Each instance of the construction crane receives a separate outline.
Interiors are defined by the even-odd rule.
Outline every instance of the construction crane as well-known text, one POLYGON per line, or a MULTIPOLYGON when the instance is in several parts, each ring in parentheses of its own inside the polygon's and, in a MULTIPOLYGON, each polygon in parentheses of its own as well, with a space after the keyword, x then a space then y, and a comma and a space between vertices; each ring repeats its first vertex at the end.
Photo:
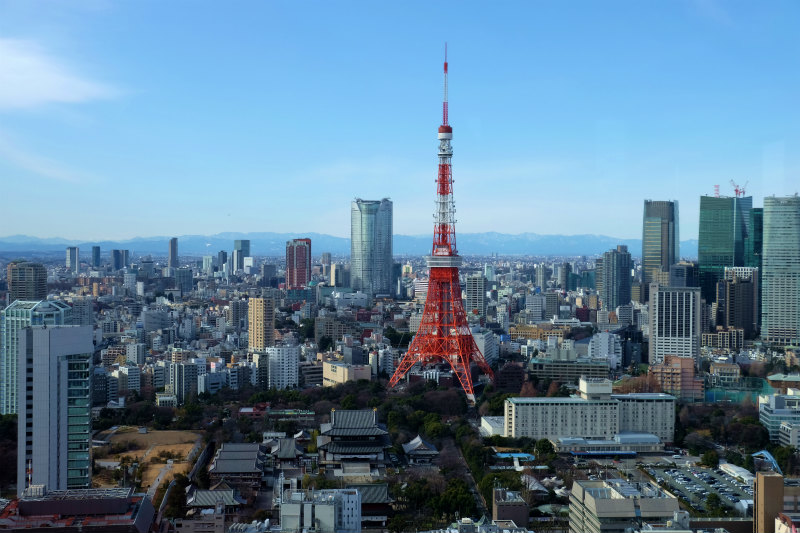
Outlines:
POLYGON ((730 180, 730 184, 733 186, 736 198, 737 197, 743 197, 745 194, 745 190, 746 186, 750 183, 749 182, 748 180, 744 185, 740 187, 737 183, 732 180, 730 180))

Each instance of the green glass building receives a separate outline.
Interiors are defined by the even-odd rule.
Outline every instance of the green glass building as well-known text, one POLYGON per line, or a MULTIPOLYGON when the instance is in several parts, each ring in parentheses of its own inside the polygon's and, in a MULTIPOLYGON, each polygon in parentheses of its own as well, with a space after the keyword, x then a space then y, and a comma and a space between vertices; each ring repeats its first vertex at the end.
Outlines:
POLYGON ((698 255, 701 297, 710 303, 715 300, 717 282, 724 278, 724 267, 744 266, 745 250, 745 241, 750 232, 752 197, 717 197, 701 196, 700 203, 698 255))

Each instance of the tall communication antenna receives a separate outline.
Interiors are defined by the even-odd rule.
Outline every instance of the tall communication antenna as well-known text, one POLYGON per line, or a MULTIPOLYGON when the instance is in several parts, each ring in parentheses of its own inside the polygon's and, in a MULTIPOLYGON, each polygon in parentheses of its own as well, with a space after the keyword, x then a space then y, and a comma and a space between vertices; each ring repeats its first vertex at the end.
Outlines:
POLYGON ((449 364, 470 401, 474 403, 474 392, 470 364, 474 361, 482 371, 493 379, 493 373, 479 349, 470 331, 461 297, 458 268, 461 264, 456 245, 455 222, 455 210, 451 164, 452 152, 452 128, 449 124, 448 109, 448 75, 447 48, 445 44, 443 115, 442 123, 438 129, 439 140, 437 190, 432 253, 426 259, 430 272, 427 297, 418 331, 388 384, 394 387, 415 364, 425 365, 445 362, 449 364))

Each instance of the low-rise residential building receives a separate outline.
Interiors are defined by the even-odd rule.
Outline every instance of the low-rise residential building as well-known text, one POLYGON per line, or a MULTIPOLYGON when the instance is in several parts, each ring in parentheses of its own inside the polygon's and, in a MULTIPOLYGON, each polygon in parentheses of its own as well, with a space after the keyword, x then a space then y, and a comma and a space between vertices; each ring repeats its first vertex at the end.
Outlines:
POLYGON ((368 365, 357 365, 334 361, 323 361, 323 378, 322 385, 327 387, 342 384, 351 381, 357 381, 363 379, 370 380, 372 376, 372 368, 368 365))
POLYGON ((781 424, 785 422, 793 424, 800 424, 800 389, 789 388, 786 394, 763 395, 759 396, 759 419, 761 423, 768 430, 771 442, 779 442, 781 424))
POLYGON ((684 401, 702 401, 704 397, 704 381, 696 376, 694 359, 690 357, 685 357, 670 355, 666 355, 662 363, 651 365, 649 369, 650 374, 665 393, 670 394, 684 401))
POLYGON ((355 489, 331 489, 327 490, 297 491, 287 490, 283 496, 280 509, 280 532, 293 533, 300 531, 313 531, 317 533, 361 533, 361 500, 359 491, 355 489))
POLYGON ((711 362, 709 371, 711 387, 729 388, 738 387, 741 377, 741 369, 738 364, 718 362, 711 362))
POLYGON ((666 522, 672 519, 675 513, 680 511, 678 499, 653 484, 646 483, 638 484, 618 479, 596 481, 576 480, 573 484, 570 496, 569 519, 571 533, 592 533, 632 531, 636 528, 641 528, 644 522, 666 522))

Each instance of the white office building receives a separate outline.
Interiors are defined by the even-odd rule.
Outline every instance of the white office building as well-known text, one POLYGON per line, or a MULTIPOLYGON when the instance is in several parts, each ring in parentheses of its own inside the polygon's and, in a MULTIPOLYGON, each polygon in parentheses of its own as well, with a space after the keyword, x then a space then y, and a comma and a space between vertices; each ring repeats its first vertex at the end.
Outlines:
POLYGON ((300 355, 301 350, 299 345, 279 345, 266 347, 269 368, 267 382, 269 388, 281 389, 294 388, 298 387, 298 378, 300 355))
POLYGON ((17 414, 17 383, 18 339, 19 331, 23 328, 36 325, 68 325, 72 323, 72 308, 65 303, 53 300, 35 301, 16 300, 0 312, 0 414, 17 414))
POLYGON ((90 428, 92 394, 91 387, 92 358, 94 349, 91 326, 28 326, 19 331, 17 393, 19 398, 18 425, 17 489, 20 496, 29 484, 46 486, 47 490, 90 488, 90 464, 89 449, 91 437, 90 428))
POLYGON ((674 414, 675 396, 659 393, 612 394, 611 380, 580 378, 579 383, 579 395, 566 398, 560 397, 547 397, 527 398, 517 397, 506 399, 504 407, 504 436, 514 438, 526 437, 538 440, 544 438, 555 441, 561 438, 579 437, 588 439, 611 440, 619 433, 647 433, 655 435, 665 444, 674 440, 674 414))
POLYGON ((622 344, 619 336, 609 332, 601 332, 594 335, 590 340, 588 350, 588 356, 592 359, 608 359, 610 369, 619 369, 622 359, 622 344))
POLYGON ((800 198, 796 195, 791 197, 764 197, 762 267, 763 265, 761 337, 766 341, 781 344, 800 344, 800 198))
POLYGON ((697 361, 700 353, 701 327, 701 319, 702 313, 700 288, 687 288, 665 287, 655 283, 650 285, 650 322, 649 361, 651 365, 663 363, 666 355, 674 355, 682 357, 690 357, 697 361))
POLYGON ((361 495, 357 489, 329 489, 308 491, 294 490, 286 490, 281 498, 280 513, 280 532, 293 533, 300 531, 312 530, 316 533, 361 533, 361 495))

